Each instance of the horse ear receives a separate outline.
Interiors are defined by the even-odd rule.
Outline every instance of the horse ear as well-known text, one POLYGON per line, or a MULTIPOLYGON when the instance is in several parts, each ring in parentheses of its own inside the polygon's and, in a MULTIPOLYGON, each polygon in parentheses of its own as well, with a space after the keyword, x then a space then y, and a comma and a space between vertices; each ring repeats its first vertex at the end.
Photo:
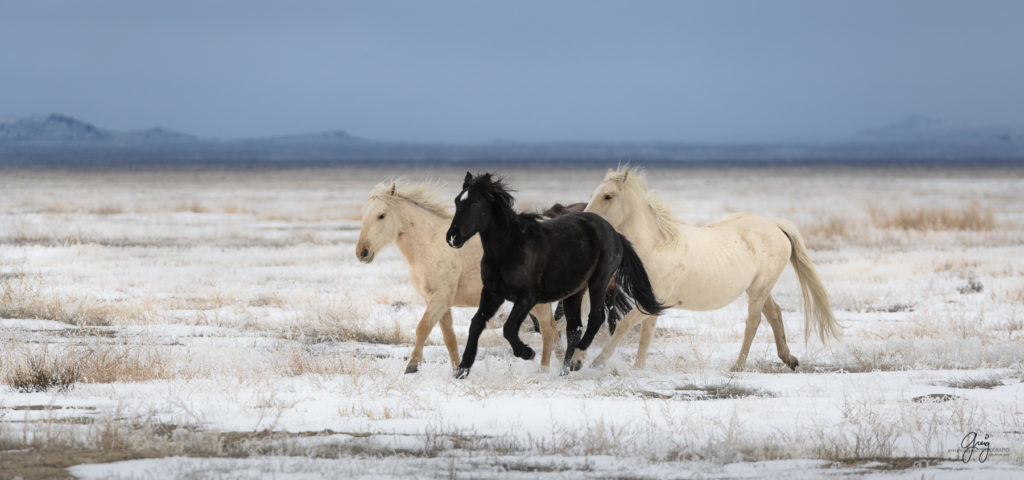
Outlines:
POLYGON ((611 168, 607 169, 606 176, 613 174, 614 172, 611 168))
POLYGON ((396 194, 396 189, 397 183, 395 182, 393 182, 390 192, 390 195, 393 196, 396 194))
POLYGON ((470 186, 473 179, 472 175, 468 170, 464 179, 463 189, 465 189, 469 187, 470 186))

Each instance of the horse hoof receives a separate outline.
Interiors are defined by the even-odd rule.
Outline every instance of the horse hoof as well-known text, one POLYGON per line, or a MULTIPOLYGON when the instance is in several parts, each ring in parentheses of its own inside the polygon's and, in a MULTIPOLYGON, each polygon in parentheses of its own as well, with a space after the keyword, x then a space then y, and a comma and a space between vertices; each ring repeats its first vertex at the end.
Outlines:
POLYGON ((516 356, 522 359, 527 361, 532 360, 535 356, 535 351, 531 348, 527 347, 521 352, 516 354, 516 356))
POLYGON ((591 367, 596 369, 603 368, 605 364, 605 363, 602 359, 598 358, 592 362, 591 367))
POLYGON ((568 365, 564 365, 561 370, 560 375, 561 376, 567 376, 570 372, 570 368, 568 365))
POLYGON ((454 377, 456 379, 463 379, 467 377, 471 369, 462 367, 458 367, 455 372, 454 377))
POLYGON ((581 370, 582 366, 582 361, 578 360, 574 360, 576 361, 571 362, 570 367, 572 371, 577 371, 581 370))
POLYGON ((730 372, 740 372, 744 370, 744 365, 739 364, 735 364, 730 368, 730 372))
POLYGON ((799 364, 798 360, 794 357, 793 357, 791 362, 787 364, 791 369, 792 371, 796 371, 796 370, 799 365, 799 364))
POLYGON ((405 370, 405 374, 410 374, 417 373, 418 371, 418 365, 411 364, 407 366, 405 370))

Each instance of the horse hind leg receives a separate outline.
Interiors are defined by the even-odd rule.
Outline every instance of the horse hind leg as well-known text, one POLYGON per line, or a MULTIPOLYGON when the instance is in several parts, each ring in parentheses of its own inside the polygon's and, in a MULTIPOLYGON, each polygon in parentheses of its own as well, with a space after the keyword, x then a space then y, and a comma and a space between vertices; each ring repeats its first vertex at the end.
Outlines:
POLYGON ((603 291, 607 284, 607 281, 598 281, 590 283, 588 295, 590 299, 590 311, 588 315, 588 324, 585 332, 578 342, 570 364, 570 370, 577 371, 581 369, 586 352, 605 320, 605 306, 602 304, 606 298, 603 291))
POLYGON ((557 328, 551 312, 551 304, 537 304, 531 311, 533 316, 538 319, 539 327, 543 341, 541 357, 541 369, 546 371, 550 364, 550 360, 553 348, 557 340, 557 328))
POLYGON ((563 362, 562 375, 566 375, 570 370, 572 360, 575 349, 580 340, 582 332, 581 307, 585 289, 564 299, 563 303, 566 322, 566 348, 563 362))
POLYGON ((768 294, 757 294, 752 289, 748 291, 748 312, 743 340, 740 353, 736 361, 731 370, 735 372, 740 371, 744 369, 748 354, 754 337, 761 320, 762 310, 768 294))
POLYGON ((790 353, 786 338, 784 325, 782 320, 781 309, 769 294, 764 306, 764 315, 768 323, 771 327, 773 331, 779 358, 790 368, 795 371, 799 364, 797 358, 790 353))
POLYGON ((453 369, 459 364, 459 356, 457 338, 453 328, 453 322, 450 309, 448 309, 440 320, 440 325, 444 342, 447 350, 449 354, 453 369))

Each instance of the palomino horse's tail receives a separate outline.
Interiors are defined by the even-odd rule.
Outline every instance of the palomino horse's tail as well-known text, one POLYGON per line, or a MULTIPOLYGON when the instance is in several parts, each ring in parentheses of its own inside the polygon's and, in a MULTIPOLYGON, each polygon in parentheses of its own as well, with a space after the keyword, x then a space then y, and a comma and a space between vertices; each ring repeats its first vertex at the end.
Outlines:
POLYGON ((841 327, 834 318, 828 295, 814 265, 809 256, 802 237, 794 224, 788 220, 780 219, 773 220, 789 239, 792 247, 791 262, 797 274, 802 292, 804 303, 803 307, 805 318, 805 341, 809 339, 812 323, 822 343, 827 343, 829 337, 838 339, 841 327))
POLYGON ((615 289, 616 294, 606 296, 606 307, 615 308, 624 313, 628 312, 630 308, 625 308, 624 300, 634 304, 643 313, 650 315, 656 315, 667 309, 655 297, 648 275, 639 257, 628 240, 619 233, 623 247, 623 257, 619 267, 614 277, 615 289), (627 297, 625 299, 617 298, 621 296, 627 297))

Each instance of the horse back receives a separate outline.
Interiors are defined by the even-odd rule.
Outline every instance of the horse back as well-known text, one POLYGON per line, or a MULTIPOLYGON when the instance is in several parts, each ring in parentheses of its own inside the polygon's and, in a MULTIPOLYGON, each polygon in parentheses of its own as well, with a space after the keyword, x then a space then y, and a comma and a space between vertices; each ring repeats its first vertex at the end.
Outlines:
POLYGON ((586 287, 587 282, 596 270, 621 254, 621 241, 616 231, 602 218, 596 214, 579 212, 567 214, 538 223, 532 235, 527 235, 525 252, 532 258, 525 259, 527 263, 534 264, 533 270, 541 272, 542 281, 538 287, 545 297, 539 301, 555 301, 577 292, 586 287))

